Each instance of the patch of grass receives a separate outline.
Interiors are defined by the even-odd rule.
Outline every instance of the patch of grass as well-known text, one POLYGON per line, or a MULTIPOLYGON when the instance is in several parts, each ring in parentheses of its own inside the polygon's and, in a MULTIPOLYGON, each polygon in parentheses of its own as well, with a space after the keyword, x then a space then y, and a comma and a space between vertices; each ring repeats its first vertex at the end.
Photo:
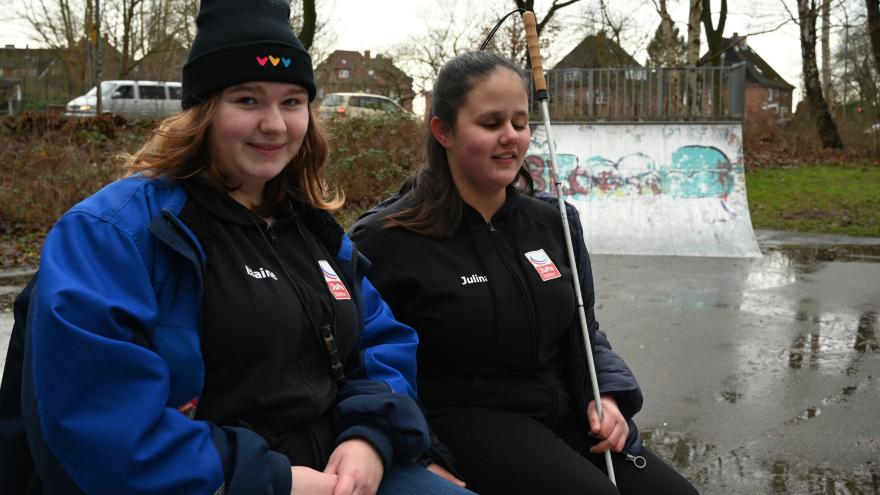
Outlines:
POLYGON ((824 163, 805 166, 754 170, 746 173, 748 197, 753 228, 806 232, 880 237, 880 166, 871 163, 857 164, 824 163))

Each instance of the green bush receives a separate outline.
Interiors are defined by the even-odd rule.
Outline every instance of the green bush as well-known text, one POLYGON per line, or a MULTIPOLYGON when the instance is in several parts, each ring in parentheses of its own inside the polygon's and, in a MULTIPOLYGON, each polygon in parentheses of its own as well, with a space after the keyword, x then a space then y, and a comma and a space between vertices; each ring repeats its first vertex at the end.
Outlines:
MULTIPOLYGON (((121 153, 135 151, 148 137, 157 122, 148 119, 134 121, 110 114, 94 118, 67 118, 55 113, 25 112, 0 119, 0 239, 45 233, 59 216, 76 203, 123 174, 122 164, 116 157, 121 153)), ((327 181, 345 194, 349 216, 393 193, 418 160, 422 139, 422 128, 419 122, 402 115, 383 115, 374 117, 336 118, 324 123, 330 146, 330 159, 326 171, 327 181)))
POLYGON ((121 152, 130 151, 147 137, 148 129, 141 122, 132 123, 121 117, 109 115, 90 119, 69 119, 57 114, 27 112, 0 120, 0 235, 6 237, 45 232, 57 218, 74 204, 121 175, 122 170, 116 156, 121 152))
POLYGON ((330 157, 326 172, 327 182, 340 188, 345 195, 347 209, 364 209, 384 199, 398 190, 400 183, 421 160, 424 134, 423 127, 420 122, 404 114, 380 114, 375 116, 353 117, 334 117, 323 123, 330 146, 330 157))

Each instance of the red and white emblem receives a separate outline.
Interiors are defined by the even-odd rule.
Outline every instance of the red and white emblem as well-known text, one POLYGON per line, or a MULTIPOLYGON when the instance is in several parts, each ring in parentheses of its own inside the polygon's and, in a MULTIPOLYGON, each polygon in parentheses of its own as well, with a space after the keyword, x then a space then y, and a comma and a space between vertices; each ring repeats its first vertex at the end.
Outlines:
POLYGON ((561 274, 553 262, 542 248, 534 251, 526 252, 525 256, 536 270, 543 281, 547 281, 553 279, 561 277, 561 274))
POLYGON ((319 260, 318 262, 323 276, 331 294, 336 300, 350 300, 351 296, 340 278, 329 263, 325 260, 319 260))

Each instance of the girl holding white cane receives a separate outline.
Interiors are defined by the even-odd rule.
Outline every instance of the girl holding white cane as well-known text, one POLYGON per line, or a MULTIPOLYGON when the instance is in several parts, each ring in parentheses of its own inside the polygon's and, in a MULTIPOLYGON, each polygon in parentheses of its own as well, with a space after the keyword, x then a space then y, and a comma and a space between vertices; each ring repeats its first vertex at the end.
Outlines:
POLYGON ((516 65, 488 52, 471 52, 455 57, 444 66, 435 84, 427 145, 427 160, 406 183, 400 197, 370 212, 352 228, 353 238, 372 262, 371 279, 398 317, 419 332, 419 393, 434 431, 453 454, 456 465, 447 466, 460 473, 471 489, 482 494, 525 494, 644 493, 693 494, 697 491, 679 474, 644 447, 631 417, 641 408, 642 394, 628 367, 613 351, 594 318, 592 281, 588 257, 581 237, 578 244, 581 287, 586 303, 604 415, 600 420, 585 372, 585 351, 577 318, 559 211, 552 205, 532 196, 531 180, 524 164, 530 138, 527 87, 516 65), (618 487, 605 476, 603 453, 611 449, 618 487))

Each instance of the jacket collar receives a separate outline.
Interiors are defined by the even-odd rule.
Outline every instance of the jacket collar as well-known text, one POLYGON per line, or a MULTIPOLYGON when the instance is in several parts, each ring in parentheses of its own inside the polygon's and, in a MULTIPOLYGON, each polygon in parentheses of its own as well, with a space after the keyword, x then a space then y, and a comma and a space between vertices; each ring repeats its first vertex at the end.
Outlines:
MULTIPOLYGON (((488 223, 502 222, 514 213, 521 199, 521 194, 512 186, 508 186, 506 190, 506 198, 504 203, 492 217, 488 223)), ((481 214, 474 208, 462 200, 463 210, 462 227, 476 228, 486 226, 486 222, 481 214)))

